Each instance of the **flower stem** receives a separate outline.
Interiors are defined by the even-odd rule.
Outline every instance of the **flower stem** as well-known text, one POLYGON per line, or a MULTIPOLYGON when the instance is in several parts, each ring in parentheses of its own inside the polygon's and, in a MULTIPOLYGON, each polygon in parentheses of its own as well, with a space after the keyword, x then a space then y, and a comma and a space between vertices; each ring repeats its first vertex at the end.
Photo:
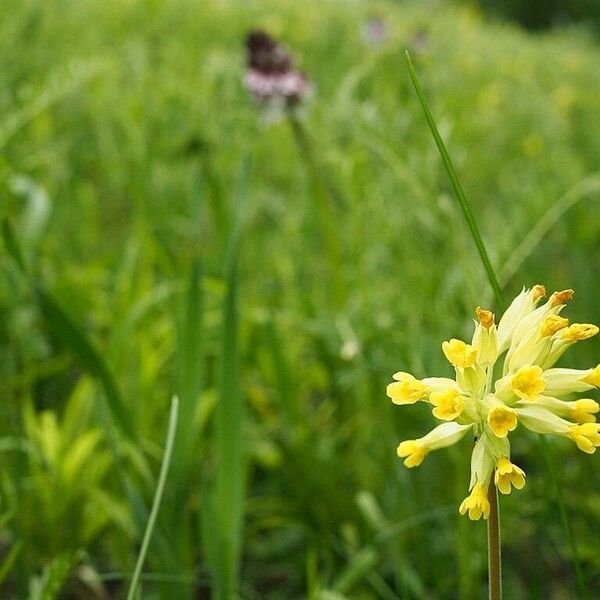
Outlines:
POLYGON ((339 225, 334 211, 347 205, 342 195, 334 184, 322 162, 317 156, 312 139, 293 111, 289 110, 287 116, 293 133, 294 139, 305 162, 313 185, 311 196, 317 222, 320 227, 326 253, 329 260, 332 284, 333 303, 338 309, 345 304, 346 296, 346 286, 343 274, 342 255, 342 243, 339 233, 339 225))
POLYGON ((501 561, 501 545, 500 520, 497 489, 493 480, 489 483, 488 494, 488 499, 490 506, 490 511, 488 521, 488 566, 489 588, 489 600, 501 600, 502 596, 501 561))

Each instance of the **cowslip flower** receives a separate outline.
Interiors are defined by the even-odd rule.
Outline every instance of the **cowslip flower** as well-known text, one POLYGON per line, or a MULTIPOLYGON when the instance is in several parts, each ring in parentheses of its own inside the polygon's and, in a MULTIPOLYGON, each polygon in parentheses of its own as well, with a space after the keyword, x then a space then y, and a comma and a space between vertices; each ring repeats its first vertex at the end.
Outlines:
POLYGON ((387 394, 395 404, 402 405, 424 402, 431 405, 433 416, 443 422, 422 438, 404 441, 398 446, 397 453, 409 468, 419 466, 431 451, 452 445, 469 433, 476 439, 471 459, 470 493, 460 505, 459 511, 473 520, 489 517, 490 508, 487 493, 492 480, 502 494, 509 494, 513 488, 521 490, 526 482, 526 473, 511 461, 509 436, 521 426, 537 433, 560 436, 572 440, 581 451, 592 455, 600 445, 600 425, 596 423, 596 414, 600 412, 600 404, 591 398, 573 399, 574 395, 600 388, 600 364, 588 369, 556 368, 555 363, 571 345, 594 336, 600 331, 596 325, 570 322, 560 315, 573 294, 572 290, 556 291, 544 302, 546 291, 542 285, 537 285, 529 289, 523 289, 512 302, 496 326, 494 313, 477 307, 476 311, 475 330, 470 344, 457 338, 442 342, 442 352, 454 368, 455 378, 436 377, 417 379, 411 373, 397 372, 387 387, 387 394))

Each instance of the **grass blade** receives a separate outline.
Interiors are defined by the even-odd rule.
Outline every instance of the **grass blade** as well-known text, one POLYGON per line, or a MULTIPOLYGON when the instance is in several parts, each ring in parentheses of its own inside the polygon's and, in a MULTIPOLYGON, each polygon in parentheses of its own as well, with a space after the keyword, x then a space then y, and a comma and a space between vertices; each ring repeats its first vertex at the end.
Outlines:
POLYGON ((181 574, 184 578, 178 582, 173 582, 166 586, 164 596, 173 595, 183 600, 193 597, 193 584, 185 580, 185 576, 194 572, 194 537, 193 516, 190 510, 190 498, 196 491, 197 480, 192 470, 193 462, 196 457, 198 432, 196 413, 203 384, 204 368, 203 360, 204 348, 204 324, 203 320, 204 304, 202 285, 202 270, 200 260, 196 258, 191 267, 188 286, 178 324, 178 336, 176 358, 176 371, 178 395, 180 399, 180 414, 174 446, 170 492, 165 500, 164 520, 170 543, 163 553, 163 565, 169 572, 181 574))
POLYGON ((22 274, 27 274, 27 269, 26 264, 21 251, 20 246, 15 236, 14 231, 8 220, 4 219, 2 223, 2 234, 5 246, 10 255, 22 274))
POLYGON ((131 580, 127 596, 127 600, 133 600, 137 591, 143 566, 156 521, 165 485, 171 459, 177 425, 179 410, 179 399, 175 396, 171 400, 171 405, 166 439, 162 462, 152 506, 147 523, 142 542, 131 580))
POLYGON ((282 413, 286 424, 286 430, 293 435, 295 428, 299 422, 300 416, 296 393, 296 382, 293 376, 293 371, 290 367, 285 347, 281 340, 275 319, 271 313, 265 327, 265 331, 274 371, 282 413))
POLYGON ((505 309, 505 303, 503 295, 483 241, 477 224, 445 146, 429 108, 408 51, 405 52, 411 79, 432 134, 451 182, 456 196, 479 254, 490 284, 494 292, 499 308, 505 309))
POLYGON ((203 310, 202 271, 200 261, 195 260, 191 269, 183 316, 180 322, 177 364, 177 374, 181 416, 179 420, 176 439, 173 454, 173 485, 178 498, 186 484, 194 448, 194 415, 199 396, 202 388, 203 372, 202 364, 203 346, 203 310))
MULTIPOLYGON (((409 53, 407 50, 406 55, 410 76, 424 113, 448 174, 450 178, 458 201, 462 209, 470 231, 476 245, 490 284, 493 290, 499 305, 503 310, 506 306, 503 294, 490 261, 475 219, 458 178, 429 108, 409 53)), ((537 436, 543 454, 546 458, 547 467, 556 492, 556 500, 561 518, 562 526, 571 550, 571 558, 575 571, 580 597, 585 598, 589 597, 579 558, 575 537, 567 513, 560 484, 550 456, 550 446, 542 436, 537 436)))
POLYGON ((333 302, 336 308, 343 306, 347 297, 346 285, 343 272, 343 250, 342 241, 339 234, 339 224, 334 210, 343 208, 349 205, 338 192, 328 175, 327 167, 315 156, 314 143, 301 122, 292 111, 288 111, 288 120, 292 129, 295 141, 306 164, 311 182, 311 192, 310 196, 313 202, 313 209, 316 223, 320 229, 320 233, 330 264, 330 274, 332 281, 333 302))
POLYGON ((48 327, 56 338, 62 342, 89 373, 99 381, 104 389, 108 406, 113 417, 120 430, 131 440, 136 440, 135 431, 129 415, 123 402, 115 380, 108 366, 84 331, 70 318, 49 293, 44 290, 41 286, 34 286, 34 294, 38 305, 48 327))
POLYGON ((221 600, 229 600, 237 596, 242 532, 245 474, 243 435, 244 415, 244 404, 239 385, 238 317, 237 296, 238 281, 237 261, 250 162, 247 158, 242 164, 236 194, 233 225, 231 231, 225 273, 227 291, 223 307, 222 351, 219 401, 216 407, 216 424, 215 439, 218 462, 216 479, 211 496, 205 508, 204 520, 205 542, 211 565, 215 590, 215 597, 221 600))

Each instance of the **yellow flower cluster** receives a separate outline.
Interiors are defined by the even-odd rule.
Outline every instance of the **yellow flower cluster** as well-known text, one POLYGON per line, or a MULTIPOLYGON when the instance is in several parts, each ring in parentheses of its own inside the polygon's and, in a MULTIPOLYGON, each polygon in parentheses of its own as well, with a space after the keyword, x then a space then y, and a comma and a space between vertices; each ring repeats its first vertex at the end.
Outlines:
POLYGON ((545 303, 540 303, 547 293, 543 286, 537 285, 530 289, 524 289, 512 302, 496 326, 494 314, 478 307, 476 311, 475 331, 470 344, 458 339, 443 342, 442 351, 455 370, 456 378, 433 377, 419 380, 407 372, 397 372, 387 387, 387 395, 398 405, 413 404, 420 401, 431 404, 433 416, 444 422, 420 439, 405 441, 398 446, 397 453, 409 468, 420 465, 429 452, 454 444, 470 431, 476 439, 471 461, 470 495, 460 505, 460 514, 468 513, 471 519, 487 518, 490 510, 487 493, 492 478, 500 493, 509 494, 512 488, 521 489, 525 484, 525 472, 510 461, 510 444, 507 436, 520 424, 537 433, 558 435, 571 439, 581 451, 591 454, 600 446, 600 426, 594 417, 600 410, 598 402, 589 398, 573 399, 573 395, 587 392, 600 387, 600 366, 583 370, 552 367, 570 345, 596 335, 599 330, 595 325, 570 322, 560 314, 573 294, 572 290, 554 292, 545 303))

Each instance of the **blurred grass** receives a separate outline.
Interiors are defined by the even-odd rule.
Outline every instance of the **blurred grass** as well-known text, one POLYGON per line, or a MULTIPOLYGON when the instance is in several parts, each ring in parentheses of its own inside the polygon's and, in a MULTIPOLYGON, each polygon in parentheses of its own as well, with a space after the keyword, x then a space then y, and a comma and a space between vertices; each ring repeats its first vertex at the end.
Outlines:
MULTIPOLYGON (((419 471, 407 473, 393 453, 398 440, 423 434, 432 420, 427 413, 395 411, 383 394, 390 374, 403 368, 418 375, 449 373, 438 349, 442 339, 466 334, 474 305, 494 304, 440 162, 412 91, 402 52, 411 51, 496 268, 508 297, 525 283, 577 289, 571 312, 577 320, 600 321, 596 282, 600 273, 600 229, 595 192, 556 210, 600 170, 600 50, 582 28, 531 37, 508 25, 486 23, 476 11, 434 3, 238 2, 60 0, 51 4, 0 2, 0 216, 12 222, 25 261, 72 322, 77 323, 111 370, 140 443, 120 439, 120 458, 137 493, 150 505, 160 464, 167 399, 181 386, 182 427, 189 428, 173 466, 179 490, 167 489, 156 538, 149 548, 145 588, 169 597, 170 581, 195 579, 199 597, 207 597, 209 571, 200 521, 218 465, 216 418, 224 392, 220 371, 228 338, 222 308, 230 289, 223 267, 232 230, 235 184, 244 153, 250 148, 254 161, 247 189, 244 243, 239 254, 239 377, 225 383, 238 386, 246 408, 241 435, 248 464, 240 579, 243 598, 349 597, 368 598, 457 597, 480 597, 485 585, 485 530, 441 508, 458 505, 466 490, 468 462, 461 452, 433 455, 419 471), (314 183, 286 122, 267 123, 242 88, 245 33, 260 26, 286 41, 316 84, 316 94, 301 120, 324 166, 348 205, 331 206, 340 248, 335 276, 344 284, 343 304, 337 300, 314 196, 314 183), (385 18, 389 37, 377 46, 364 42, 362 27, 373 15, 385 18), (550 211, 550 224, 523 255, 518 246, 550 211)), ((30 287, 4 249, 0 259, 0 398, 4 414, 0 479, 0 560, 12 566, 3 583, 2 597, 27 597, 31 577, 61 571, 62 597, 120 597, 132 568, 144 529, 117 479, 114 446, 102 420, 103 391, 39 314, 30 287)), ((531 436, 516 435, 513 450, 529 475, 527 488, 502 500, 507 598, 536 598, 552 584, 555 597, 572 597, 576 586, 559 520, 549 496, 543 461, 531 436)), ((576 457, 571 445, 552 443, 589 587, 598 590, 600 498, 595 457, 576 457)), ((594 339, 573 352, 577 364, 596 364, 600 347, 594 339)))

